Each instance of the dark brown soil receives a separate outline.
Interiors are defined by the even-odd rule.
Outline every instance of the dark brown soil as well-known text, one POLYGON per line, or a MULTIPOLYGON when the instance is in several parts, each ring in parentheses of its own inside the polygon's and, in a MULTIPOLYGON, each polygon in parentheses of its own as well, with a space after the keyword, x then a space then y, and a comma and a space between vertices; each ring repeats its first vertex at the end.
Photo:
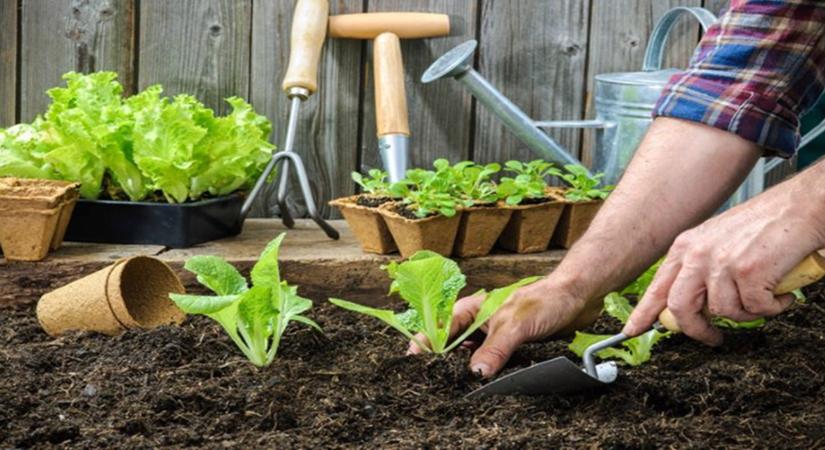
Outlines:
POLYGON ((419 217, 415 214, 415 210, 411 208, 402 205, 398 205, 400 206, 395 207, 395 212, 399 215, 405 218, 412 220, 419 220, 427 217, 431 217, 437 215, 437 213, 431 213, 430 215, 423 217, 419 217))
POLYGON ((542 197, 540 198, 525 198, 518 204, 521 205, 528 205, 541 204, 549 202, 553 200, 552 198, 542 197))
POLYGON ((375 208, 383 204, 394 200, 390 197, 382 196, 379 197, 367 195, 360 195, 356 200, 357 205, 366 207, 375 208))
MULTIPOLYGON (((146 332, 132 331, 115 338, 82 333, 51 340, 38 327, 30 298, 24 304, 0 306, 0 448, 444 448, 501 448, 510 449, 576 447, 633 448, 821 448, 825 439, 825 359, 823 355, 825 315, 820 294, 808 302, 772 321, 761 330, 729 332, 724 347, 708 349, 681 337, 670 338, 659 347, 649 365, 625 370, 609 390, 565 397, 506 398, 466 401, 461 398, 481 383, 465 370, 469 354, 465 349, 443 358, 402 356, 407 344, 395 332, 372 318, 363 317, 320 303, 311 315, 326 329, 323 336, 300 326, 290 326, 278 359, 268 368, 258 369, 246 362, 217 325, 202 317, 189 318, 182 327, 168 327, 146 332)), ((560 341, 527 345, 512 360, 522 366, 568 352, 560 341)), ((616 324, 602 323, 597 328, 617 329, 616 324)))

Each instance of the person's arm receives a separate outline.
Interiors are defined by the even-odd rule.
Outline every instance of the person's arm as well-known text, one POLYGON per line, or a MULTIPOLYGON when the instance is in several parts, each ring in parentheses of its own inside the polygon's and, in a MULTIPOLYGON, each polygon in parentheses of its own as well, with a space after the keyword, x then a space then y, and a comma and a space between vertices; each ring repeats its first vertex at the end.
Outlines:
MULTIPOLYGON (((487 377, 499 371, 516 348, 523 343, 570 331, 593 321, 600 310, 604 294, 629 282, 664 252, 678 233, 708 217, 735 189, 747 175, 760 153, 754 144, 736 136, 705 125, 662 117, 655 121, 621 180, 581 239, 572 247, 557 269, 544 279, 518 291, 491 319, 485 328, 488 337, 471 358, 471 370, 487 377)), ((460 300, 456 307, 453 329, 464 329, 476 314, 482 298, 470 297, 460 300)), ((415 345, 411 344, 411 352, 417 352, 415 345)))
POLYGON ((794 298, 791 294, 775 297, 773 293, 783 276, 811 252, 825 247, 825 159, 802 173, 756 197, 680 235, 672 247, 641 302, 635 309, 623 331, 631 337, 647 330, 665 307, 669 308, 685 334, 708 345, 719 345, 723 335, 711 324, 710 316, 720 316, 739 321, 748 321, 778 314, 792 304, 794 298))

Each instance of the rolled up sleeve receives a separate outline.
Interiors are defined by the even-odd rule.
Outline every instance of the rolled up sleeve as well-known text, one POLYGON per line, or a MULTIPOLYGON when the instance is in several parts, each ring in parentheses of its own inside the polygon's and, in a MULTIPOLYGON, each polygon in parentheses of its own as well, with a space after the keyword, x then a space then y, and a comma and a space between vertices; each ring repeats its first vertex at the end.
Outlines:
POLYGON ((793 156, 799 142, 799 117, 813 106, 825 88, 825 1, 810 0, 778 1, 733 0, 729 9, 705 34, 696 50, 688 69, 672 76, 655 107, 652 115, 678 118, 702 123, 734 133, 763 147, 768 154, 786 157, 793 156))

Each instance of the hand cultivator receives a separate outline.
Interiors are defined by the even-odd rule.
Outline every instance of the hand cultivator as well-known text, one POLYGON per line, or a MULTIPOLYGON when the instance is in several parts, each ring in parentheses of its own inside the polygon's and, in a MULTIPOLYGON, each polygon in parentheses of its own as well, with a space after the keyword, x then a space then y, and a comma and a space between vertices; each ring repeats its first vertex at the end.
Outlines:
POLYGON ((242 217, 246 217, 258 195, 267 183, 268 178, 277 164, 282 162, 277 200, 283 223, 289 228, 294 227, 294 221, 289 211, 286 200, 288 192, 290 164, 294 166, 309 215, 324 231, 331 239, 339 239, 339 233, 321 217, 315 203, 306 171, 300 156, 293 151, 298 116, 302 102, 307 100, 317 89, 317 70, 326 33, 329 6, 327 0, 299 0, 296 5, 293 18, 289 65, 282 86, 291 104, 286 136, 283 150, 274 154, 243 205, 241 212, 242 217))

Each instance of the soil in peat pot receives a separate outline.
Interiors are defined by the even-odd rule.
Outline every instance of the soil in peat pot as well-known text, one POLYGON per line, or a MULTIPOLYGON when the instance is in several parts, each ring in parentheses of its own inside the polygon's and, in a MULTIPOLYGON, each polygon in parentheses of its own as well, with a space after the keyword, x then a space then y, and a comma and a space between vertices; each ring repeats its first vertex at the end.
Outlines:
MULTIPOLYGON (((662 447, 817 448, 825 442, 825 360, 822 349, 825 338, 825 311, 821 287, 809 291, 809 302, 769 322, 763 329, 727 333, 726 343, 719 349, 706 348, 681 336, 670 338, 657 348, 651 362, 639 368, 623 368, 616 383, 606 390, 569 396, 491 398, 465 402, 463 396, 482 383, 467 372, 469 352, 464 349, 442 358, 428 356, 404 357, 406 342, 379 321, 341 310, 320 301, 310 314, 325 330, 325 336, 301 326, 290 326, 275 363, 261 370, 249 364, 217 325, 202 317, 191 317, 180 327, 166 327, 147 332, 131 331, 115 338, 79 333, 52 340, 41 331, 34 316, 34 298, 0 308, 0 448, 180 448, 463 448, 662 447)), ((511 369, 567 353, 564 341, 525 345, 513 358, 511 369)), ((603 321, 593 327, 600 332, 619 330, 619 324, 603 321)))

